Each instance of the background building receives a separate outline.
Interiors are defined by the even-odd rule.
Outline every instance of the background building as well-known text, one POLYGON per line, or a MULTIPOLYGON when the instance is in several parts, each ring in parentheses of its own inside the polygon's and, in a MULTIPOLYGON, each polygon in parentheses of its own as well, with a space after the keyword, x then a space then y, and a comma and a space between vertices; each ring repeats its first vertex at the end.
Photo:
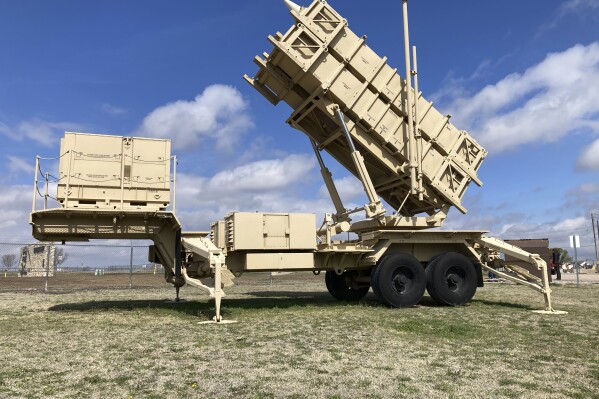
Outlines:
POLYGON ((20 248, 19 265, 18 269, 20 276, 33 276, 35 277, 46 276, 46 272, 50 276, 54 276, 55 266, 55 247, 53 244, 43 243, 38 244, 33 244, 24 246, 20 248))

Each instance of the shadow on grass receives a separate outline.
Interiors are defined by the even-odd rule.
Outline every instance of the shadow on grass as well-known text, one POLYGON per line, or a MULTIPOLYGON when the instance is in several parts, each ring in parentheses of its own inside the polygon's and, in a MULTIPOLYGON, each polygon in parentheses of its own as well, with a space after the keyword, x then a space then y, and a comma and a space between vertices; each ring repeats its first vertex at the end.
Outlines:
POLYGON ((173 303, 166 300, 108 300, 104 301, 94 301, 60 304, 52 306, 48 310, 54 312, 91 312, 111 310, 121 310, 130 311, 144 309, 172 310, 192 315, 196 315, 203 310, 207 311, 211 309, 210 303, 206 303, 195 301, 173 303))
MULTIPOLYGON (((375 308, 387 308, 387 306, 380 303, 374 296, 370 295, 358 302, 339 301, 331 297, 328 293, 286 292, 270 292, 266 293, 248 293, 256 296, 245 298, 224 298, 220 309, 224 317, 239 310, 284 309, 294 308, 343 307, 350 305, 375 308)), ((175 304, 171 301, 151 299, 152 300, 116 300, 94 301, 58 304, 47 309, 52 312, 100 312, 114 310, 126 311, 143 310, 160 310, 171 311, 192 316, 199 316, 214 313, 214 304, 213 300, 197 301, 183 301, 175 304)), ((428 297, 424 297, 417 306, 432 307, 440 307, 434 300, 428 297)))
MULTIPOLYGON (((315 307, 331 307, 352 305, 375 308, 387 306, 380 303, 371 292, 365 298, 358 302, 349 302, 336 300, 327 292, 275 291, 257 291, 245 293, 249 297, 239 298, 223 298, 222 309, 223 316, 233 313, 237 310, 284 309, 296 307, 302 308, 315 307)), ((214 313, 214 302, 210 300, 193 300, 176 303, 163 299, 149 299, 147 300, 116 300, 94 301, 58 304, 51 307, 47 310, 54 312, 94 312, 112 310, 130 311, 147 309, 172 311, 188 315, 196 316, 214 313)), ((532 308, 526 305, 506 302, 474 299, 470 303, 488 306, 504 307, 517 309, 532 310, 532 308)), ((439 305, 430 296, 426 295, 419 301, 418 306, 434 308, 443 306, 439 305)))
POLYGON ((499 307, 519 309, 528 310, 533 310, 536 308, 533 308, 528 305, 516 303, 512 303, 503 301, 494 301, 479 299, 473 299, 472 298, 471 303, 475 304, 475 303, 484 305, 489 306, 495 306, 499 307))
MULTIPOLYGON (((327 293, 301 292, 272 292, 265 293, 249 293, 255 297, 241 298, 223 298, 222 309, 223 316, 236 310, 283 309, 295 307, 325 307, 345 306, 350 302, 337 301, 327 293)), ((152 300, 116 300, 94 301, 58 304, 51 307, 47 310, 54 312, 93 312, 111 310, 131 311, 144 309, 173 311, 195 316, 206 313, 214 313, 214 304, 213 300, 197 301, 183 301, 175 304, 171 301, 151 299, 152 300)), ((370 301, 363 301, 362 304, 370 305, 370 301)))

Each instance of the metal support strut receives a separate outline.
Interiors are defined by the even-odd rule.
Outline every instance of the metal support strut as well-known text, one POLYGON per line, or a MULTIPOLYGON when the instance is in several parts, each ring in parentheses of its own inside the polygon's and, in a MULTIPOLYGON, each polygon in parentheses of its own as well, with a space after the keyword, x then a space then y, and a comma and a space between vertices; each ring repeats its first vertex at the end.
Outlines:
POLYGON ((382 217, 386 211, 383 207, 374 187, 374 186, 364 163, 364 159, 355 147, 349 131, 345 122, 344 117, 338 105, 334 103, 333 109, 336 114, 350 149, 352 160, 357 171, 359 180, 362 182, 364 190, 370 203, 365 206, 366 217, 373 218, 382 217))
POLYGON ((495 238, 483 236, 475 240, 482 248, 489 248, 506 254, 535 266, 542 273, 541 285, 526 281, 496 270, 485 264, 485 262, 481 262, 482 268, 491 271, 497 275, 519 284, 525 285, 542 293, 545 300, 545 311, 539 311, 543 313, 562 314, 567 312, 553 310, 551 299, 551 289, 549 285, 547 266, 546 262, 538 255, 529 253, 517 247, 495 238))
POLYGON ((203 238, 183 238, 182 243, 185 248, 201 258, 208 262, 213 270, 214 276, 214 287, 207 286, 198 279, 190 277, 187 273, 186 268, 182 268, 182 274, 187 284, 203 290, 209 293, 210 297, 215 299, 215 315, 212 322, 220 323, 223 322, 221 314, 221 302, 225 294, 222 288, 222 274, 225 267, 225 256, 220 249, 215 246, 209 239, 203 238))
POLYGON ((349 221, 346 211, 332 177, 332 174, 329 170, 325 165, 317 145, 314 140, 310 140, 316 157, 318 161, 320 168, 321 174, 323 178, 324 182, 336 210, 336 214, 334 216, 335 222, 345 221, 349 221))

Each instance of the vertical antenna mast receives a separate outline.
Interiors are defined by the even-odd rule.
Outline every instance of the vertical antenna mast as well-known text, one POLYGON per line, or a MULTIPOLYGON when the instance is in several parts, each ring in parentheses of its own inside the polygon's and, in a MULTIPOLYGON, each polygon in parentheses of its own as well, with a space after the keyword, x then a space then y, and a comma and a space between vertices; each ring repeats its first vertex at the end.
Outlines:
POLYGON ((413 69, 412 74, 414 81, 414 115, 415 119, 414 128, 416 151, 417 167, 418 197, 419 201, 423 201, 423 191, 424 193, 422 177, 422 136, 420 130, 420 119, 418 103, 419 95, 420 95, 418 81, 418 68, 416 46, 412 46, 413 69))
POLYGON ((413 195, 417 194, 416 169, 415 157, 416 153, 413 114, 411 75, 412 71, 411 68, 410 47, 409 38, 408 15, 408 8, 407 6, 408 0, 402 0, 403 6, 403 13, 404 47, 405 64, 406 76, 405 74, 406 88, 406 111, 408 119, 408 154, 410 174, 410 182, 411 188, 410 193, 413 195))

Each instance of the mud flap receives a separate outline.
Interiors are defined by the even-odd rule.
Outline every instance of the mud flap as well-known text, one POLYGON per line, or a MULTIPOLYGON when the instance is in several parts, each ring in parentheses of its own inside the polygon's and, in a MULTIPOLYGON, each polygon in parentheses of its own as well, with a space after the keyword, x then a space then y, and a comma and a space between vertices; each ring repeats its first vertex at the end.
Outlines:
POLYGON ((484 284, 482 272, 482 268, 480 263, 473 263, 474 266, 476 271, 477 279, 477 287, 484 287, 484 284))

